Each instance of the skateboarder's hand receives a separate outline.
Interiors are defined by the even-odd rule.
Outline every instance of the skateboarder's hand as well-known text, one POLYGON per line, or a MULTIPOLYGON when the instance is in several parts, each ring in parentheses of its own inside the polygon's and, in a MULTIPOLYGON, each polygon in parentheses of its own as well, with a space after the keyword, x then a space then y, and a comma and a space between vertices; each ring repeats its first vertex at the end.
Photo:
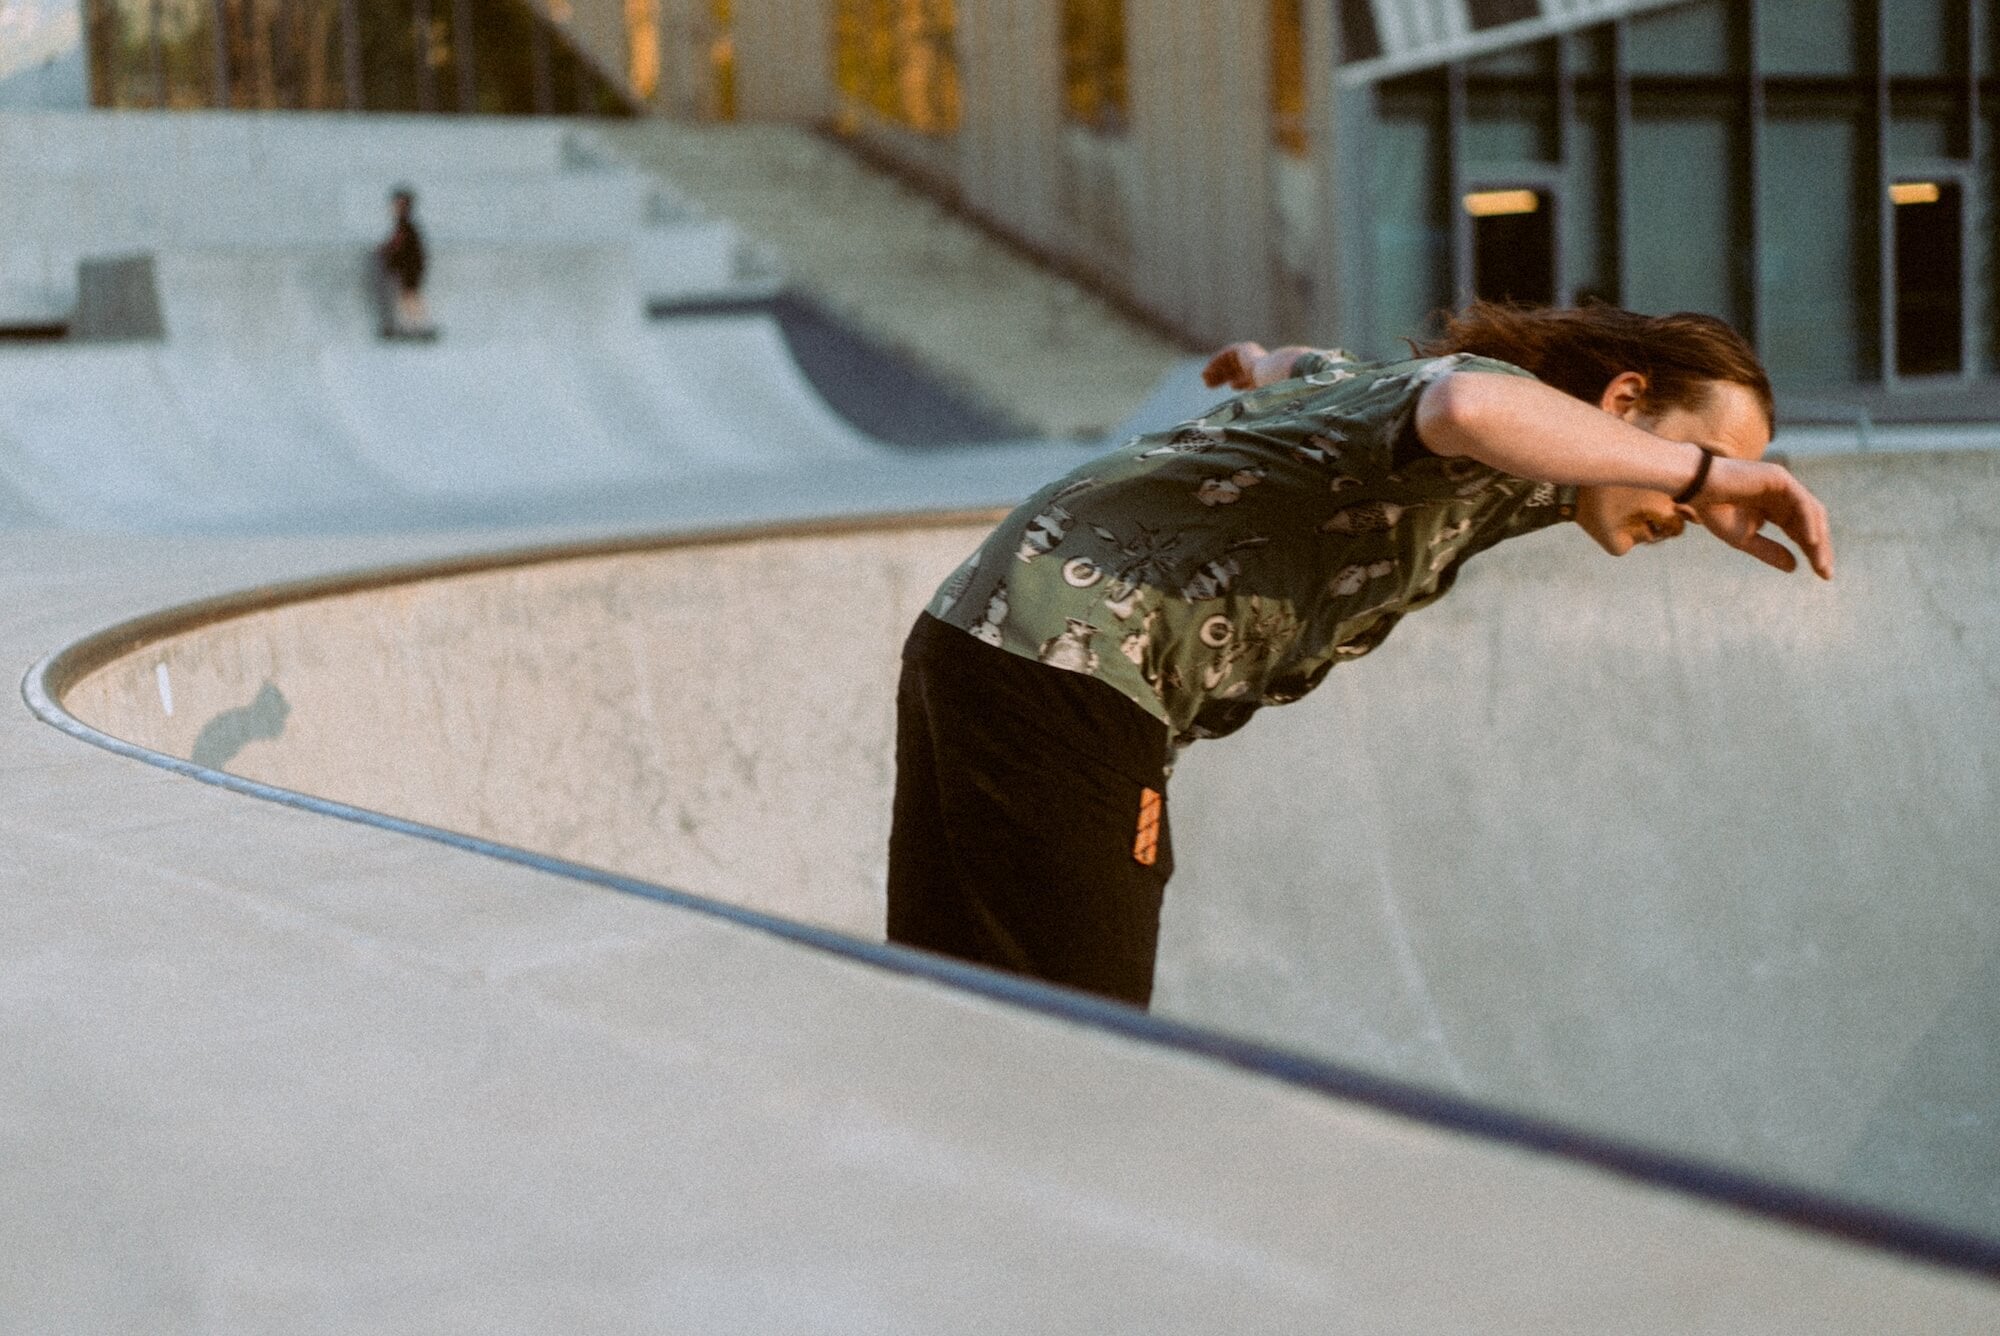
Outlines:
POLYGON ((1300 346, 1288 346, 1272 351, 1253 341, 1241 341, 1226 346, 1214 354, 1203 370, 1204 384, 1210 388, 1227 387, 1244 391, 1263 387, 1290 378, 1297 360, 1310 350, 1300 346))
POLYGON ((1202 373, 1204 385, 1211 389, 1225 386, 1237 390, 1249 390, 1257 387, 1255 369, 1258 362, 1268 355, 1263 346, 1253 341, 1240 341, 1229 345, 1216 352, 1205 366, 1202 373))
POLYGON ((1798 546, 1821 579, 1832 579, 1833 552, 1826 508, 1786 469, 1774 463, 1718 457, 1701 492, 1685 507, 1690 516, 1723 541, 1786 573, 1796 569, 1797 560, 1790 551, 1760 531, 1766 523, 1777 525, 1798 546))

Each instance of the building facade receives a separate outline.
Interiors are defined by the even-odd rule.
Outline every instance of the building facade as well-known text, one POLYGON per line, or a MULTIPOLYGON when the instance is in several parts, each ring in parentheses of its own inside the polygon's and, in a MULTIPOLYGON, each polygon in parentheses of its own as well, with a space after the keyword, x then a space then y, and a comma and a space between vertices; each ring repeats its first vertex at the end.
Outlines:
MULTIPOLYGON (((1196 342, 1245 335, 1337 341, 1380 355, 1471 296, 1566 302, 1595 297, 1646 310, 1709 310, 1751 334, 1787 393, 1887 406, 1978 400, 2000 371, 2000 298, 1991 232, 2000 0, 1191 0, 130 0, 127 0, 11 0, 13 14, 70 15, 78 74, 93 105, 650 113, 685 120, 771 120, 829 127, 949 196, 994 227, 1088 275, 1196 342)), ((50 20, 36 49, 57 51, 34 69, 0 52, 0 103, 30 75, 60 84, 61 54, 50 20)))
MULTIPOLYGON (((1343 326, 1377 348, 1439 306, 1474 296, 1566 301, 1594 295, 1642 310, 1694 309, 1722 315, 1754 338, 1781 388, 1885 405, 1941 404, 1976 391, 1995 374, 1992 138, 1994 49, 2000 6, 1981 0, 1697 0, 1613 16, 1543 17, 1461 32, 1447 60, 1396 47, 1360 6, 1337 77, 1340 135, 1338 221, 1343 326)), ((1527 11, 1533 4, 1492 2, 1471 11, 1527 11)))
POLYGON ((625 80, 608 70, 602 51, 613 41, 623 53, 627 25, 592 23, 592 14, 574 14, 565 0, 547 0, 546 7, 521 0, 7 0, 0 28, 0 110, 7 106, 604 115, 626 113, 637 104, 625 80))

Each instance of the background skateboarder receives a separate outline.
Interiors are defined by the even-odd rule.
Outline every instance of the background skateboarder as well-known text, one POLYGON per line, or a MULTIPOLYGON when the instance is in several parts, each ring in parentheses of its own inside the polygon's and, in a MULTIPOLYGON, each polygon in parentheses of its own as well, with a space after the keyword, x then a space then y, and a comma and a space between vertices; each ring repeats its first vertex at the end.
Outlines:
POLYGON ((391 193, 392 231, 376 250, 382 294, 382 331, 384 338, 425 338, 434 336, 422 287, 428 260, 422 235, 414 219, 414 192, 401 186, 391 193))
POLYGON ((1173 868, 1165 780, 1179 748, 1238 730, 1259 707, 1298 700, 1339 663, 1374 650, 1404 615, 1446 594, 1466 559, 1501 541, 1572 519, 1612 556, 1678 536, 1690 522, 1784 572, 1797 558, 1761 529, 1775 523, 1828 579, 1833 557, 1825 509, 1785 468, 1760 461, 1774 431, 1771 386, 1751 347, 1726 324, 1705 315, 1644 316, 1600 304, 1569 310, 1472 306, 1412 360, 1364 365, 1337 353, 1239 343, 1215 355, 1206 381, 1247 392, 1180 428, 1135 440, 1046 486, 1010 515, 939 590, 907 639, 898 703, 897 777, 888 890, 889 939, 1142 1005, 1149 1002, 1163 890, 1173 868))

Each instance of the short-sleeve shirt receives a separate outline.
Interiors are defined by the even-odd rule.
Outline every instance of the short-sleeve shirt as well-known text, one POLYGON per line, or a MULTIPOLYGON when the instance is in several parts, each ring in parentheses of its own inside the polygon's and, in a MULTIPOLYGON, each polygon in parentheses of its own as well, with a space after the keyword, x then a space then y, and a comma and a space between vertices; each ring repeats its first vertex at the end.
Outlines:
POLYGON ((1442 458, 1422 447, 1413 426, 1417 400, 1429 383, 1456 370, 1528 376, 1510 364, 1464 355, 1372 365, 1311 353, 1296 363, 1293 378, 1234 398, 1179 428, 1138 438, 1050 483, 1009 515, 934 595, 928 613, 1012 654, 1099 678, 1166 723, 1177 746, 1234 732, 1260 707, 1294 701, 1313 689, 1337 662, 1362 656, 1381 644, 1403 615, 1444 595, 1466 559, 1494 544, 1573 516, 1575 490, 1521 479, 1467 458, 1442 458))

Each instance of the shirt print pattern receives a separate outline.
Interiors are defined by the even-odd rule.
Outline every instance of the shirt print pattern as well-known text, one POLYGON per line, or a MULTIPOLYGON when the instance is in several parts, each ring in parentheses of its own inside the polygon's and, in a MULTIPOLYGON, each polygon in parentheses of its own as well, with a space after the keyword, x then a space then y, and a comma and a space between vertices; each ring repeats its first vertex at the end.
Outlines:
POLYGON ((1177 746, 1238 730, 1258 708, 1302 698, 1338 662, 1364 655, 1382 642, 1404 614, 1443 596, 1470 555, 1572 515, 1574 490, 1512 477, 1472 460, 1433 456, 1414 437, 1414 407, 1425 386, 1455 370, 1528 375, 1509 364, 1464 355, 1369 365, 1313 354, 1299 360, 1294 378, 1226 401, 1198 420, 1135 440, 1051 483, 1014 511, 940 588, 927 611, 991 645, 1108 683, 1168 724, 1177 746))

